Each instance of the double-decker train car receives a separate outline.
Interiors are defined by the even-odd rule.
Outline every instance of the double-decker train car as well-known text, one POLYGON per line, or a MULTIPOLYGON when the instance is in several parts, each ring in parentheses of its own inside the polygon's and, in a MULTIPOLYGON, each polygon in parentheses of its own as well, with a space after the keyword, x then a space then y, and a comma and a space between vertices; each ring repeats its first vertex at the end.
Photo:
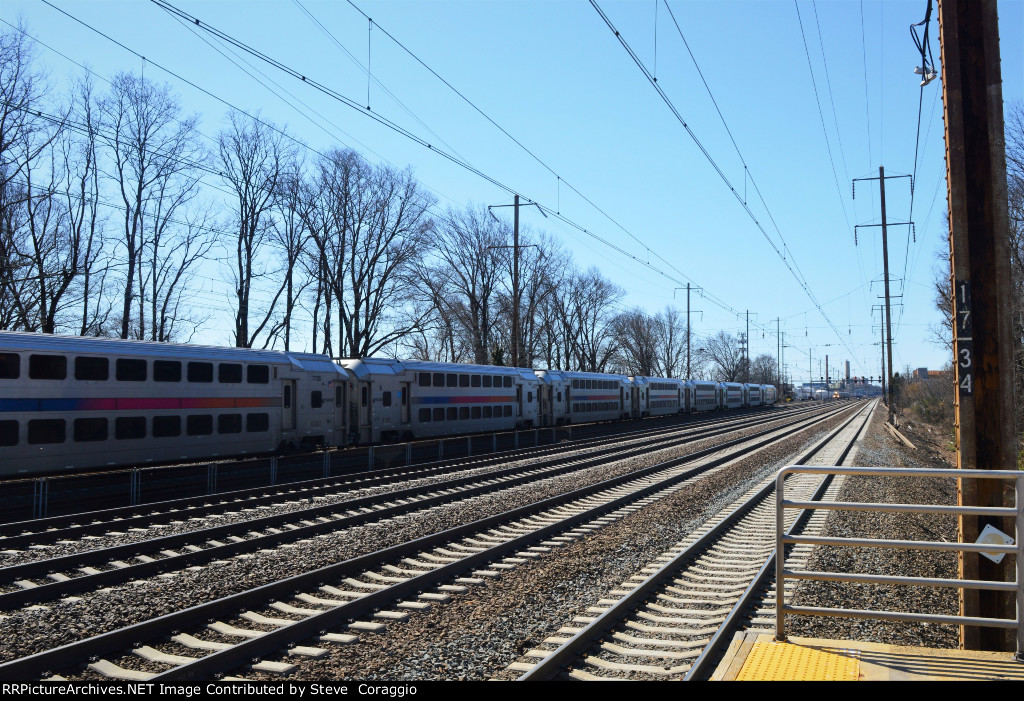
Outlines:
POLYGON ((641 416, 660 416, 687 412, 687 386, 684 380, 657 377, 631 376, 630 381, 641 390, 639 399, 641 416))
POLYGON ((570 382, 567 391, 569 410, 569 419, 571 423, 581 423, 614 420, 639 416, 639 402, 640 388, 632 384, 627 376, 621 375, 568 371, 563 371, 561 374, 570 382))
POLYGON ((720 409, 737 409, 744 407, 744 387, 742 383, 728 382, 719 383, 719 395, 720 409))
MULTIPOLYGON (((740 407, 743 403, 743 385, 611 374, 367 358, 335 360, 316 354, 9 332, 0 332, 0 477, 83 468, 164 463, 275 452, 290 447, 305 449, 624 419, 740 407)), ((761 402, 774 403, 774 386, 765 386, 761 402)))
POLYGON ((0 349, 0 474, 32 473, 54 469, 152 463, 274 451, 284 444, 306 446, 343 444, 345 421, 342 407, 334 402, 336 391, 344 386, 346 373, 326 356, 310 354, 3 332, 0 349))
POLYGON ((777 390, 775 386, 767 384, 762 386, 763 405, 774 405, 777 401, 777 390))
POLYGON ((535 426, 538 422, 540 392, 544 385, 532 370, 462 364, 365 358, 339 360, 340 364, 351 373, 357 386, 350 427, 356 442, 373 442, 483 432, 494 432, 535 426))
POLYGON ((723 408, 720 399, 720 390, 718 384, 712 381, 691 380, 686 382, 690 396, 687 409, 691 412, 702 411, 712 411, 723 408))
POLYGON ((763 405, 763 399, 762 386, 758 384, 753 384, 747 383, 743 385, 743 392, 744 398, 743 407, 757 407, 763 405))

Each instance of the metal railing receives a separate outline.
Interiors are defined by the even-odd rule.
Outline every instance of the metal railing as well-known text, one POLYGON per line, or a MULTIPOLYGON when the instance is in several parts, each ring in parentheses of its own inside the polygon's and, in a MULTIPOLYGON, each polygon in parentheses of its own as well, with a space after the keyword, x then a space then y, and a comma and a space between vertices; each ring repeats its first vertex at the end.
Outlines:
POLYGON ((779 471, 776 480, 776 552, 783 555, 776 558, 776 640, 785 640, 785 614, 810 615, 1016 629, 1017 660, 1024 657, 1024 589, 1024 549, 1020 540, 1024 531, 1024 472, 1016 471, 897 468, 787 466, 779 471), (1015 480, 1015 507, 942 506, 934 505, 810 501, 790 501, 785 499, 784 482, 786 475, 802 473, 856 476, 899 476, 1015 480), (805 536, 784 533, 784 509, 815 509, 901 513, 1011 517, 1015 519, 1015 544, 1010 545, 805 536), (937 587, 1016 592, 1016 619, 1005 619, 838 608, 785 605, 785 582, 787 578, 800 580, 937 587), (916 577, 904 577, 786 569, 784 547, 803 544, 850 547, 865 547, 1015 555, 1016 581, 1006 582, 916 577))

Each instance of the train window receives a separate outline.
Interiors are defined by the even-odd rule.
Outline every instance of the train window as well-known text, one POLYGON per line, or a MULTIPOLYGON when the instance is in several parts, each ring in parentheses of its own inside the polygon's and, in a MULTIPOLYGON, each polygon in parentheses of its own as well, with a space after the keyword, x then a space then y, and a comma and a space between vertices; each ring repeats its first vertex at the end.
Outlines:
POLYGON ((66 436, 65 420, 61 419, 37 419, 28 421, 28 443, 33 444, 51 444, 64 443, 66 436))
POLYGON ((240 433, 242 429, 242 418, 241 414, 219 414, 217 424, 217 432, 220 434, 229 434, 240 433))
POLYGON ((492 387, 492 377, 488 375, 484 375, 482 378, 482 387, 492 387))
POLYGON ((458 378, 457 374, 452 373, 446 375, 446 387, 458 387, 458 378))
POLYGON ((392 392, 386 391, 382 393, 382 405, 385 407, 390 407, 392 404, 392 392))
POLYGON ((481 387, 481 375, 471 375, 471 387, 481 387))
POLYGON ((488 405, 482 407, 482 417, 485 419, 491 419, 492 417, 493 408, 488 405))
POLYGON ((16 353, 0 353, 0 379, 18 379, 20 376, 20 356, 16 353))
POLYGON ((431 386, 431 373, 419 373, 419 377, 418 379, 420 386, 428 387, 431 386))
POLYGON ((459 387, 470 387, 470 382, 469 375, 463 374, 459 374, 459 387))
POLYGON ((146 360, 140 359, 122 359, 116 360, 116 379, 119 381, 146 381, 147 377, 147 364, 146 360))
POLYGON ((468 420, 470 414, 469 407, 459 407, 459 420, 468 420))
POLYGON ((292 389, 291 385, 287 384, 284 386, 283 397, 283 408, 287 409, 292 407, 292 389))
POLYGON ((269 383, 269 365, 248 365, 246 369, 247 375, 247 382, 253 384, 265 384, 269 383))
POLYGON ((106 418, 81 418, 74 420, 73 431, 73 440, 76 442, 87 442, 106 441, 108 438, 108 423, 106 418))
POLYGON ((574 413, 579 412, 579 407, 578 403, 573 403, 572 408, 572 410, 574 413))
POLYGON ((578 380, 574 379, 571 382, 571 388, 574 389, 578 389, 578 380))
POLYGON ((445 416, 445 412, 444 408, 434 408, 432 411, 433 421, 443 421, 445 416))
POLYGON ((213 381, 213 367, 212 363, 204 362, 188 362, 187 377, 189 382, 208 383, 213 381))
POLYGON ((471 409, 471 419, 481 419, 481 406, 472 406, 471 409))
POLYGON ((312 391, 310 398, 310 404, 311 408, 316 409, 321 408, 323 403, 322 392, 320 391, 312 391))
POLYGON ((31 379, 43 379, 62 380, 66 379, 67 371, 67 360, 65 356, 51 355, 36 355, 34 354, 29 356, 29 375, 31 379))
POLYGON ((433 373, 433 386, 438 387, 445 387, 444 373, 433 373))
POLYGON ((4 420, 0 422, 0 446, 12 446, 17 445, 19 438, 19 422, 15 420, 4 420))
POLYGON ((242 383, 242 368, 241 364, 233 364, 221 363, 218 367, 218 381, 222 383, 242 383))
POLYGON ((180 361, 153 360, 153 380, 156 382, 180 382, 182 378, 182 365, 180 361))
POLYGON ((513 382, 512 377, 505 377, 504 380, 504 387, 506 388, 510 388, 513 386, 513 382))
POLYGON ((527 402, 532 404, 533 400, 533 394, 531 390, 527 395, 527 402))
POLYGON ((512 406, 510 405, 505 405, 504 408, 504 416, 507 417, 511 417, 512 415, 512 406))
POLYGON ((584 389, 592 389, 592 380, 584 380, 584 389))
POLYGON ((418 414, 418 420, 421 422, 430 422, 431 418, 431 413, 430 409, 426 408, 420 408, 418 414))
POLYGON ((156 438, 165 437, 176 437, 181 435, 181 421, 179 416, 154 416, 152 424, 152 436, 156 438))
POLYGON ((211 435, 213 432, 213 415, 188 415, 186 422, 186 429, 187 435, 193 436, 202 435, 211 435))
POLYGON ((132 439, 141 439, 146 437, 146 417, 120 417, 115 420, 115 437, 117 440, 132 439))
POLYGON ((361 388, 361 406, 366 407, 368 402, 368 387, 364 385, 361 388))
POLYGON ((557 397, 556 401, 561 402, 562 400, 562 394, 560 390, 558 393, 557 391, 557 397))
POLYGON ((335 407, 343 407, 343 388, 340 384, 335 387, 335 407))
POLYGON ((404 389, 400 391, 401 406, 408 406, 408 390, 404 389))
POLYGON ((457 420, 457 407, 448 407, 446 410, 446 419, 449 421, 453 421, 457 420))
POLYGON ((246 416, 246 432, 267 432, 269 429, 269 413, 251 413, 246 416))
POLYGON ((75 380, 100 381, 104 381, 109 379, 109 364, 108 359, 104 358, 84 356, 75 357, 75 380))

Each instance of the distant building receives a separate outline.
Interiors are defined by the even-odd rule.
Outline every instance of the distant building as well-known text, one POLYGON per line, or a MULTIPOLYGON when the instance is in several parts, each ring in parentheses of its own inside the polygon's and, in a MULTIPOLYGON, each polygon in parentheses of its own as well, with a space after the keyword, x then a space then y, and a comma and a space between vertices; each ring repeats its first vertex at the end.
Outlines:
POLYGON ((913 371, 913 380, 918 381, 927 380, 929 375, 927 368, 918 368, 913 371))

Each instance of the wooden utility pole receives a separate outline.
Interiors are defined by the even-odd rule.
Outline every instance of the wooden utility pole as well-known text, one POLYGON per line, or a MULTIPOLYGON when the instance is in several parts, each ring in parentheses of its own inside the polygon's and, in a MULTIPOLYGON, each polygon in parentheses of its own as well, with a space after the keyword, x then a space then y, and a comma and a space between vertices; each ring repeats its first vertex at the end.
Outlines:
POLYGON ((782 390, 782 361, 781 357, 782 349, 782 338, 780 328, 780 318, 777 316, 777 366, 778 388, 780 393, 782 390))
POLYGON ((686 377, 689 381, 691 377, 691 350, 690 346, 691 342, 690 323, 690 283, 687 283, 687 372, 686 377))
MULTIPOLYGON (((1008 233, 1009 225, 997 7, 995 0, 939 0, 939 15, 950 233, 950 249, 955 379, 958 387, 955 414, 958 469, 1014 469, 1018 442, 1013 432, 1014 378, 1008 233)), ((1008 593, 961 589, 961 615, 1015 619, 1015 598, 1008 593)), ((960 505, 1005 506, 1011 503, 1013 490, 994 480, 962 480, 957 488, 960 505)), ((958 570, 962 579, 1013 581, 1013 557, 998 564, 973 553, 960 553, 958 570)), ((961 644, 966 649, 1014 650, 1012 631, 964 625, 960 632, 961 644)), ((987 524, 1013 535, 1013 523, 992 517, 962 516, 959 520, 959 540, 973 543, 987 524)))

